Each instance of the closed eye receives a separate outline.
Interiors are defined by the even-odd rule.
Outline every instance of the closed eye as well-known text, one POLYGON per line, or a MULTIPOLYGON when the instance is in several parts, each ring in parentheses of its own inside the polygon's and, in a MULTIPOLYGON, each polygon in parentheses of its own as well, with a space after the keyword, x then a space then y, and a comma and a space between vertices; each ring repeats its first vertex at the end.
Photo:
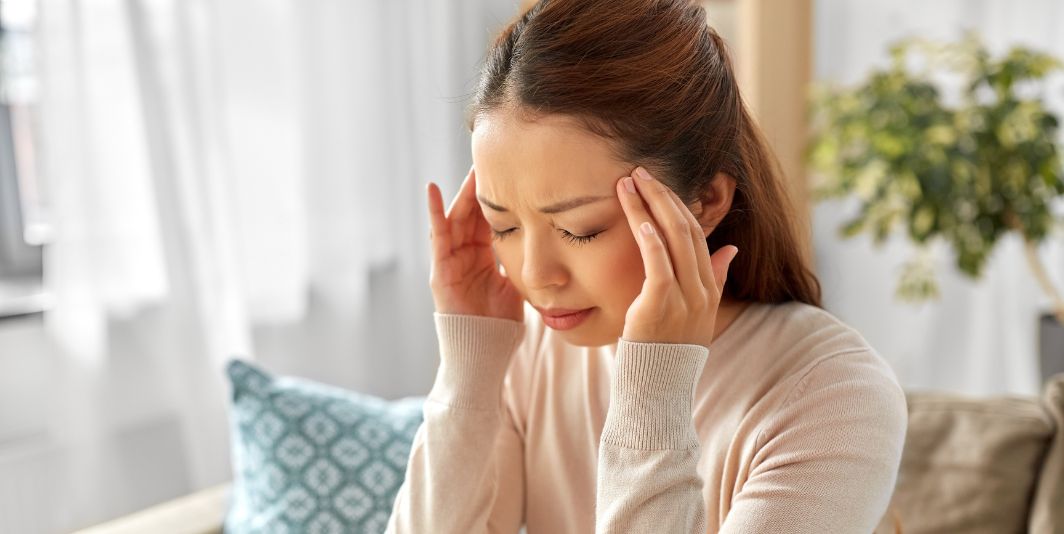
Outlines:
MULTIPOLYGON (((562 235, 562 237, 575 245, 584 244, 592 240, 602 233, 602 231, 592 234, 584 236, 575 235, 563 229, 558 230, 562 235)), ((492 236, 494 240, 500 240, 504 239, 517 229, 513 228, 503 231, 496 231, 492 228, 492 236)))

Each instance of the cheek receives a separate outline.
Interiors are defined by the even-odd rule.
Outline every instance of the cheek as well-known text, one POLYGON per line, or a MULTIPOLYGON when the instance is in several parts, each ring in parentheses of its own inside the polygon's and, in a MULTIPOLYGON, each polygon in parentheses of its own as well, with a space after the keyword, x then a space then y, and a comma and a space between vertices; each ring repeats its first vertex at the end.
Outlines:
POLYGON ((631 301, 641 289, 645 273, 638 245, 629 233, 612 236, 610 243, 604 245, 592 256, 595 263, 595 271, 598 284, 605 287, 604 294, 608 294, 617 299, 631 301))
POLYGON ((610 322, 622 321, 627 310, 643 288, 644 270, 638 247, 626 225, 623 233, 611 231, 608 240, 602 240, 593 248, 587 247, 579 275, 590 298, 604 311, 610 322))

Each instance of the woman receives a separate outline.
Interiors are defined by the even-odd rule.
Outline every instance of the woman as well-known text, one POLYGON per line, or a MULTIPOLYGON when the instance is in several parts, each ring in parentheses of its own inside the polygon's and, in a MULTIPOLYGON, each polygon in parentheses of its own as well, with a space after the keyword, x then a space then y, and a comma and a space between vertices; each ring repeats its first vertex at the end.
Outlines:
POLYGON ((897 474, 907 421, 904 394, 890 368, 857 332, 820 308, 820 285, 802 257, 795 216, 777 165, 741 99, 726 48, 696 3, 683 0, 542 0, 504 31, 490 49, 470 115, 473 167, 445 215, 439 187, 428 184, 433 260, 431 280, 441 360, 389 525, 390 532, 515 533, 525 524, 529 533, 671 532, 871 532, 886 510, 897 474))

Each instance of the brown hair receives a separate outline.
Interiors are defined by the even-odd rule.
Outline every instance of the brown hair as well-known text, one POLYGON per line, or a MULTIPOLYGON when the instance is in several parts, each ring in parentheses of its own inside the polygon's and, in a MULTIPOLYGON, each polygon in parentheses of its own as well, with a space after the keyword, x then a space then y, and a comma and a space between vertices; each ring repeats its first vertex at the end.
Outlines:
POLYGON ((741 98, 726 44, 708 24, 704 9, 693 0, 541 0, 503 30, 488 52, 468 118, 470 132, 480 115, 499 108, 510 109, 529 119, 550 113, 575 117, 586 129, 609 140, 620 160, 637 162, 652 171, 688 204, 703 194, 719 171, 734 177, 737 184, 731 210, 706 240, 710 251, 734 243, 741 251, 732 263, 724 294, 734 299, 764 302, 798 301, 821 307, 820 284, 807 265, 798 236, 798 219, 782 178, 780 166, 741 98))

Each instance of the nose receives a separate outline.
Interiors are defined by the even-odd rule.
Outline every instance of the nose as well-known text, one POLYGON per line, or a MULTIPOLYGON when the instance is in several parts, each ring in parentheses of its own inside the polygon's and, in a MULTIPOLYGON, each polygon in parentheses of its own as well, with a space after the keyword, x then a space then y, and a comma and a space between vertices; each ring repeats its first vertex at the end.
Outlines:
POLYGON ((543 239, 538 239, 532 236, 532 232, 527 232, 524 246, 524 254, 521 273, 523 284, 530 290, 541 290, 554 286, 559 287, 564 286, 569 277, 568 270, 562 260, 552 246, 543 239))

